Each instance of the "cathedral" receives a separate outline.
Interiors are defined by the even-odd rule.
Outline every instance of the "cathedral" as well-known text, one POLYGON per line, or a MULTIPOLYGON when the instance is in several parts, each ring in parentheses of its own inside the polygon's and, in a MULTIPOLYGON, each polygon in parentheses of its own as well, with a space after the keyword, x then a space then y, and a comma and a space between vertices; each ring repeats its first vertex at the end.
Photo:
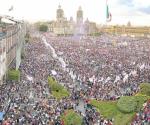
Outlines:
POLYGON ((83 21, 83 11, 81 7, 79 7, 78 11, 77 9, 76 17, 76 21, 73 20, 73 17, 70 17, 70 18, 68 21, 64 14, 64 12, 60 5, 59 5, 57 10, 56 13, 56 21, 50 21, 49 24, 49 31, 54 33, 58 35, 58 36, 67 35, 88 35, 92 34, 97 33, 98 30, 96 26, 96 23, 92 22, 91 23, 88 19, 85 21, 83 21))

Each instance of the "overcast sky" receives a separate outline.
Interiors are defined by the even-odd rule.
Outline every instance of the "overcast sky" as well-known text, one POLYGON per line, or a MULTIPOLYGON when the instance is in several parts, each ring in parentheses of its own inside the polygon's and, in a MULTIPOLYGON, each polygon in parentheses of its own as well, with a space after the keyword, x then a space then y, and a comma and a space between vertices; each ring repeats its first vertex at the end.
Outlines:
MULTIPOLYGON (((106 16, 105 18, 106 12, 106 0, 0 0, 0 15, 2 15, 7 14, 16 17, 14 18, 25 19, 30 21, 45 20, 55 20, 56 18, 56 9, 58 8, 59 2, 62 7, 64 11, 65 15, 68 19, 73 15, 74 21, 76 16, 76 12, 79 6, 81 6, 83 10, 84 14, 84 19, 89 18, 89 20, 94 21, 99 24, 105 24, 106 22, 106 16), (13 11, 8 12, 8 9, 13 5, 14 8, 13 11)), ((110 12, 112 13, 112 21, 108 24, 125 24, 129 21, 134 25, 149 25, 150 27, 150 0, 108 0, 110 12)))

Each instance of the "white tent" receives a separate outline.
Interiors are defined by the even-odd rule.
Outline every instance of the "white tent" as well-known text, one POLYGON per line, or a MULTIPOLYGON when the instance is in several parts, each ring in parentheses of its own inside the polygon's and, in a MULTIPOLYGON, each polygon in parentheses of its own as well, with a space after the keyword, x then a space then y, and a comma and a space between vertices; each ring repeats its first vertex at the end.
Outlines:
POLYGON ((51 70, 52 75, 57 75, 57 72, 55 70, 51 70))

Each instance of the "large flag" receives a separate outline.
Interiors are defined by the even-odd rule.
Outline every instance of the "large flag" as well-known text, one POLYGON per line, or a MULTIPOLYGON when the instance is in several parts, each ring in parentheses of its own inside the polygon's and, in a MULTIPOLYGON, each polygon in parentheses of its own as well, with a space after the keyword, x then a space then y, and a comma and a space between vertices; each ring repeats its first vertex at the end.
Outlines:
POLYGON ((11 6, 8 11, 12 11, 13 10, 13 6, 11 6))
POLYGON ((112 17, 111 13, 110 13, 108 4, 108 0, 106 0, 106 21, 109 22, 111 21, 112 17))

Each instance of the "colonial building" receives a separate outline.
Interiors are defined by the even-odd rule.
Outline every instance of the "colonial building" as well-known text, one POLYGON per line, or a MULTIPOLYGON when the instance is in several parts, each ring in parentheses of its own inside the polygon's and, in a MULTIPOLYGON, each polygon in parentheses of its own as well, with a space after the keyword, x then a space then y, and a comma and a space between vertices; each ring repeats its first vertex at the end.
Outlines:
POLYGON ((107 26, 100 28, 100 32, 105 32, 113 34, 127 35, 130 36, 145 37, 149 37, 150 35, 150 27, 135 27, 131 26, 131 25, 129 22, 127 26, 107 26))
POLYGON ((26 31, 25 24, 20 22, 14 22, 11 20, 14 23, 2 23, 4 24, 0 26, 0 34, 4 34, 0 36, 0 84, 4 83, 3 82, 3 79, 6 74, 7 71, 9 67, 12 62, 15 62, 15 68, 18 69, 20 65, 21 61, 21 55, 22 49, 24 42, 24 37, 26 33, 26 31))
POLYGON ((6 69, 6 43, 5 39, 0 39, 0 86, 2 84, 4 75, 5 75, 6 69))
POLYGON ((85 31, 85 28, 83 22, 83 12, 81 7, 80 6, 77 12, 76 19, 75 29, 75 33, 78 35, 84 35, 85 31))
POLYGON ((92 34, 97 32, 98 30, 96 26, 96 23, 95 23, 88 21, 89 22, 85 21, 84 23, 83 18, 83 11, 81 7, 80 6, 78 10, 77 11, 76 16, 76 20, 75 22, 71 16, 69 21, 68 19, 67 21, 67 18, 66 18, 63 10, 59 4, 57 11, 56 12, 56 21, 50 21, 49 24, 49 31, 54 33, 58 35, 79 35, 92 34))

